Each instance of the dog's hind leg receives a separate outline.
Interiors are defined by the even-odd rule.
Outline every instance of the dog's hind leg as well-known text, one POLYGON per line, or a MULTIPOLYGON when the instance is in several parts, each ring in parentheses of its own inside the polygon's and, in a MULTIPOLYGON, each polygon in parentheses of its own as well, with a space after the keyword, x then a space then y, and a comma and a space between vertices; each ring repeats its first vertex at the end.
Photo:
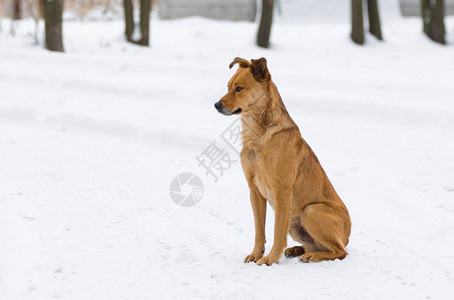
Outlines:
POLYGON ((313 242, 313 240, 304 229, 301 224, 301 220, 300 217, 296 217, 290 222, 289 229, 289 234, 292 238, 294 240, 304 245, 305 246, 300 246, 290 247, 286 249, 284 253, 286 257, 293 257, 300 256, 305 253, 307 249, 312 249, 307 247, 306 242, 313 242))
POLYGON ((307 249, 306 253, 300 256, 300 260, 307 262, 311 261, 315 262, 327 260, 344 259, 348 254, 344 248, 348 242, 348 238, 350 231, 350 223, 349 218, 342 209, 335 208, 323 203, 318 203, 307 206, 303 211, 301 221, 301 225, 314 240, 315 247, 312 249, 307 249))

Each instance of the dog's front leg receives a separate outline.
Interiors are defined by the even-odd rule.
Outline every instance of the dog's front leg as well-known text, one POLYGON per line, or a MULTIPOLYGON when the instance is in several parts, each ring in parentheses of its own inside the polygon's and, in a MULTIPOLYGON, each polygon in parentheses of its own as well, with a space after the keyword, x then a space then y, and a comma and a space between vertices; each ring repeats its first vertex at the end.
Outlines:
POLYGON ((252 253, 247 256, 244 260, 245 263, 252 262, 256 262, 263 257, 265 244, 265 232, 266 210, 266 200, 260 193, 256 187, 251 187, 250 196, 253 211, 255 228, 255 244, 252 253))
POLYGON ((271 265, 278 262, 287 244, 287 235, 289 227, 289 223, 290 205, 291 201, 290 196, 285 193, 278 193, 274 199, 275 207, 275 216, 274 239, 274 243, 272 248, 268 256, 264 257, 257 261, 257 264, 261 265, 264 264, 271 265))

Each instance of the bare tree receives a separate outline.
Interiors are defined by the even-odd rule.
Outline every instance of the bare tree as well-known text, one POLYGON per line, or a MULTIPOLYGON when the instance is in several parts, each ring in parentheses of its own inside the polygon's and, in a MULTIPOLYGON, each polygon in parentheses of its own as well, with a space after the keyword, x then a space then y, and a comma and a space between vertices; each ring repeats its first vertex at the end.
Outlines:
POLYGON ((64 50, 63 46, 62 31, 62 22, 63 4, 63 0, 42 0, 44 9, 45 30, 45 34, 46 48, 52 51, 56 51, 63 52, 64 50))
POLYGON ((258 31, 257 36, 257 45, 261 47, 268 48, 269 46, 269 40, 271 31, 273 14, 274 2, 274 0, 262 0, 262 9, 260 22, 258 31))
POLYGON ((380 21, 377 0, 367 0, 368 13, 369 23, 369 30, 372 35, 376 36, 377 39, 382 40, 382 35, 380 21))
POLYGON ((20 20, 21 18, 21 0, 12 0, 13 4, 13 8, 12 12, 13 14, 12 19, 15 20, 20 20))
POLYGON ((125 30, 126 40, 130 42, 145 46, 149 46, 149 41, 150 13, 152 5, 152 0, 140 0, 140 24, 141 38, 137 41, 133 39, 133 34, 135 29, 134 14, 134 8, 132 0, 123 0, 125 16, 125 30))
POLYGON ((151 0, 141 0, 140 3, 141 8, 140 15, 140 20, 141 38, 139 42, 137 42, 141 45, 145 46, 149 46, 149 30, 150 18, 151 4, 151 0))
POLYGON ((11 2, 11 19, 10 34, 14 36, 15 35, 16 25, 16 21, 21 19, 21 14, 22 16, 21 9, 21 0, 10 0, 11 2))
POLYGON ((103 14, 109 13, 108 12, 111 8, 111 0, 107 0, 106 3, 105 7, 103 11, 103 14))
POLYGON ((428 37, 434 41, 441 44, 446 44, 445 36, 444 13, 444 0, 433 0, 435 1, 427 0, 421 0, 421 5, 423 24, 423 30, 428 37))
POLYGON ((351 37, 354 42, 361 45, 365 43, 364 35, 363 14, 363 8, 362 6, 363 0, 352 0, 351 3, 351 20, 352 24, 351 37))
POLYGON ((133 42, 132 41, 132 35, 134 31, 134 22, 133 5, 132 0, 124 0, 123 2, 124 6, 125 18, 125 33, 127 41, 133 42))
POLYGON ((44 13, 43 2, 40 0, 30 0, 25 2, 26 6, 25 6, 29 15, 32 16, 33 20, 35 24, 35 44, 38 45, 39 43, 38 35, 39 31, 39 22, 43 17, 44 13))
POLYGON ((29 15, 33 18, 35 25, 35 33, 34 31, 35 44, 38 45, 39 43, 38 35, 39 29, 39 22, 43 17, 43 5, 42 1, 38 0, 33 0, 29 1, 26 1, 26 8, 29 15))

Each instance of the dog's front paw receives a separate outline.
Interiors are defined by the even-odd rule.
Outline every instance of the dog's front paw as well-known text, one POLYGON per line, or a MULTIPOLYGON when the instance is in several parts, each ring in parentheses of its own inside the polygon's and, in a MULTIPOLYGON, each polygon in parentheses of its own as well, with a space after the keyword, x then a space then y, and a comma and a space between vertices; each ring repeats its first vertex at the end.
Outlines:
POLYGON ((253 252, 245 257, 244 262, 244 263, 255 262, 256 262, 263 257, 263 252, 259 251, 261 252, 253 252))
POLYGON ((273 257, 269 255, 269 256, 264 257, 258 260, 257 263, 258 265, 262 265, 265 264, 269 266, 276 262, 276 265, 279 261, 279 257, 273 257))

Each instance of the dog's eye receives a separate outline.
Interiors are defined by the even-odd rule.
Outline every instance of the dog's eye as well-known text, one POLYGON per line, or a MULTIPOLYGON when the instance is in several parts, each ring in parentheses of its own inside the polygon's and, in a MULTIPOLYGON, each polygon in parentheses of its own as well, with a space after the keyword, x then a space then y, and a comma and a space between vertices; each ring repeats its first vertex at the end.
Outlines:
POLYGON ((235 90, 237 92, 239 92, 244 89, 241 87, 236 87, 235 90))

